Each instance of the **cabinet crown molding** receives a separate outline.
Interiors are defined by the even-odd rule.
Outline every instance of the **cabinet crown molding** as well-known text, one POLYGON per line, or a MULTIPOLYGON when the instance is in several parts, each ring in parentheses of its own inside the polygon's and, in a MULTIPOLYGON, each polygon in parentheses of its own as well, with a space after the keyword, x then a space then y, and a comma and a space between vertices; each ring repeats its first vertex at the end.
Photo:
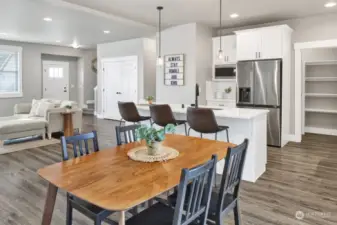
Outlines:
POLYGON ((235 31, 233 32, 236 34, 244 33, 248 32, 252 32, 260 30, 273 29, 280 29, 287 30, 289 32, 293 32, 293 29, 286 24, 284 24, 282 25, 273 26, 259 27, 250 29, 246 29, 235 31))

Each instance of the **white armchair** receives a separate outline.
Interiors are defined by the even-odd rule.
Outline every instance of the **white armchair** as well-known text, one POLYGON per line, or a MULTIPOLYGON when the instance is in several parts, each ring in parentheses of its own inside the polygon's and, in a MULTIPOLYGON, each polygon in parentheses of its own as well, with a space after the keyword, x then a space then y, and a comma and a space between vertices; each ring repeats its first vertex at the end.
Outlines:
MULTIPOLYGON (((52 133, 57 132, 63 131, 63 117, 61 113, 61 112, 65 112, 66 108, 64 108, 57 107, 52 109, 48 109, 46 113, 45 118, 47 122, 46 128, 46 132, 50 140, 52 133)), ((21 117, 29 117, 29 115, 32 105, 31 103, 19 103, 14 106, 14 114, 21 117)), ((82 126, 82 110, 79 108, 77 108, 77 103, 72 106, 75 107, 71 110, 74 111, 73 118, 73 125, 74 129, 78 129, 79 132, 81 132, 82 126)))

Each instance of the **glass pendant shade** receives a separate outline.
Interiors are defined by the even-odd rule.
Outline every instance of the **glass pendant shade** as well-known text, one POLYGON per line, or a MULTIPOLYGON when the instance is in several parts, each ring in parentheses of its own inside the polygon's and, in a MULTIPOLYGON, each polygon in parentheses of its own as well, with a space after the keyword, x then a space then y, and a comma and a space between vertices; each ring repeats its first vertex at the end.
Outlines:
POLYGON ((224 59, 224 55, 222 50, 220 49, 218 53, 218 59, 224 59))
POLYGON ((158 57, 157 60, 157 64, 158 66, 162 66, 163 64, 163 58, 162 57, 158 57))

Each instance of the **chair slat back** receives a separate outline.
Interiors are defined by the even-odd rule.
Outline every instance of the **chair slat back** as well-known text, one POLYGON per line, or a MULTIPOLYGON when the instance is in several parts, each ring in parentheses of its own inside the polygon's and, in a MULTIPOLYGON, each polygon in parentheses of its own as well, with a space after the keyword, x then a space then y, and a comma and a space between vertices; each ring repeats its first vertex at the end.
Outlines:
POLYGON ((217 213, 221 213, 223 209, 223 205, 227 194, 232 194, 234 199, 232 200, 235 201, 238 197, 239 188, 242 176, 244 163, 248 145, 248 139, 245 139, 243 143, 233 148, 228 148, 227 154, 225 160, 225 165, 222 177, 220 189, 219 194, 217 209, 217 213))
POLYGON ((186 225, 194 223, 197 219, 201 221, 200 225, 205 225, 206 223, 210 200, 212 187, 215 171, 215 167, 217 160, 217 156, 213 155, 211 160, 202 165, 192 169, 183 169, 182 172, 180 182, 178 189, 177 203, 175 208, 173 225, 186 225))
POLYGON ((117 126, 115 127, 116 133, 117 145, 120 145, 129 143, 137 141, 136 135, 135 132, 138 127, 140 127, 140 125, 130 125, 128 126, 117 126))
POLYGON ((92 150, 95 152, 99 151, 98 140, 96 131, 91 131, 93 132, 68 137, 62 136, 61 139, 62 151, 62 155, 63 161, 69 160, 69 156, 67 148, 67 144, 71 144, 72 145, 73 155, 75 158, 81 156, 85 155, 90 154, 90 150, 89 146, 88 141, 92 140, 93 146, 92 150), (84 149, 83 146, 83 142, 84 144, 84 149))

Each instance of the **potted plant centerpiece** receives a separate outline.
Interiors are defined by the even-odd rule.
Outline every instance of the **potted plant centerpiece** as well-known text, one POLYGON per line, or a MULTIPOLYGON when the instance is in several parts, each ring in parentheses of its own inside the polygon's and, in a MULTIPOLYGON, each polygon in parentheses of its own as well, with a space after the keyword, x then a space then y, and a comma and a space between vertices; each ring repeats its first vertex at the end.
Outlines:
POLYGON ((71 111, 72 109, 72 105, 69 104, 65 106, 66 111, 67 113, 71 111))
POLYGON ((155 96, 147 96, 145 99, 148 103, 149 104, 151 105, 153 103, 154 97, 155 96))
POLYGON ((161 143, 165 138, 165 134, 169 133, 173 133, 175 131, 175 127, 173 124, 169 124, 164 127, 164 128, 157 130, 155 128, 144 125, 136 129, 136 136, 138 140, 145 140, 147 145, 148 155, 156 155, 160 153, 160 149, 161 143))

